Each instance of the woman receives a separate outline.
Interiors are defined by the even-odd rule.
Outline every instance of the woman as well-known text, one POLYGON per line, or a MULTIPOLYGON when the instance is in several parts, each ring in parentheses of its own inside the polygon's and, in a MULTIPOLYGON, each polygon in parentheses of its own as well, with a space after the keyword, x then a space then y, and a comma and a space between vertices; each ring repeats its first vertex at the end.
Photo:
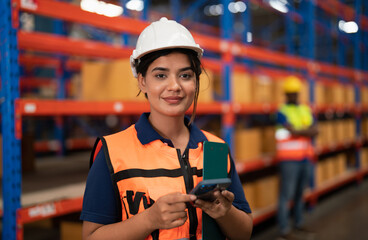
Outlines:
POLYGON ((164 18, 148 26, 140 35, 136 47, 131 57, 132 74, 137 78, 140 91, 144 93, 150 105, 150 113, 143 113, 138 122, 124 131, 98 139, 92 154, 93 163, 87 180, 81 217, 83 221, 83 239, 202 239, 202 210, 215 220, 228 239, 249 239, 252 228, 251 212, 235 169, 233 161, 229 157, 229 176, 232 182, 228 190, 215 192, 216 201, 210 202, 197 199, 196 196, 188 194, 195 185, 202 180, 203 158, 203 141, 212 141, 223 142, 222 140, 197 128, 193 123, 199 91, 199 77, 202 71, 200 60, 203 52, 186 28, 176 22, 164 18), (186 112, 193 103, 193 111, 191 120, 185 117, 186 112))

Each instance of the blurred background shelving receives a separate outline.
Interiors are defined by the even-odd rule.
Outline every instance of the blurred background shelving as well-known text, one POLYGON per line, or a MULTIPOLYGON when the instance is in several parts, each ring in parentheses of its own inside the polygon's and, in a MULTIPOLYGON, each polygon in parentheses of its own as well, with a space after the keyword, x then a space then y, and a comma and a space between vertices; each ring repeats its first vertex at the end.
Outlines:
MULTIPOLYGON (((361 0, 253 0, 231 1, 200 0, 194 1, 166 0, 155 1, 143 0, 122 0, 118 1, 78 0, 59 1, 53 0, 3 0, 0 5, 1 25, 1 109, 3 149, 2 198, 2 239, 24 239, 24 225, 80 212, 85 178, 88 171, 88 155, 96 136, 108 134, 125 128, 134 122, 149 107, 142 96, 137 97, 138 89, 130 71, 129 58, 138 34, 152 21, 164 16, 179 21, 191 30, 195 39, 205 50, 203 64, 207 74, 202 76, 197 123, 202 128, 220 136, 230 144, 239 174, 244 183, 246 195, 254 212, 254 225, 260 224, 275 215, 278 186, 274 136, 275 122, 274 114, 283 100, 281 85, 283 78, 293 73, 304 80, 301 101, 310 105, 318 121, 319 135, 315 140, 317 151, 311 184, 304 197, 313 207, 320 197, 351 182, 360 182, 367 178, 368 168, 368 3, 361 0)), ((62 229, 70 227, 63 222, 62 229)))

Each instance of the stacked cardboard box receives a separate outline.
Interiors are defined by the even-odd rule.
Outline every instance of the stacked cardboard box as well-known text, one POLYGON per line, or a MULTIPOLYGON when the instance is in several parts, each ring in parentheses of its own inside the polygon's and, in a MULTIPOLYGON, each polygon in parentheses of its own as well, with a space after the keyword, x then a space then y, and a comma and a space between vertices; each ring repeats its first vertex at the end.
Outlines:
POLYGON ((345 99, 344 103, 347 105, 353 105, 355 102, 355 95, 354 86, 353 86, 350 84, 345 84, 344 86, 343 84, 344 94, 344 101, 345 99))
POLYGON ((346 163, 346 156, 344 154, 340 153, 341 154, 337 154, 335 158, 335 171, 337 176, 339 176, 345 173, 347 168, 346 163))
POLYGON ((368 139, 368 117, 364 118, 362 118, 361 123, 361 136, 367 139, 368 139))
POLYGON ((344 132, 345 138, 347 142, 352 142, 356 140, 356 124, 355 119, 345 119, 343 123, 344 127, 344 132))
POLYGON ((320 161, 315 164, 315 186, 318 187, 322 184, 324 180, 323 167, 324 167, 322 161, 320 161))
POLYGON ((63 240, 82 240, 82 224, 81 222, 63 221, 62 221, 60 225, 60 239, 63 240))
POLYGON ((253 91, 252 91, 254 83, 250 74, 241 72, 234 72, 232 76, 232 87, 233 101, 239 103, 245 104, 249 104, 253 102, 253 91))
POLYGON ((332 92, 330 96, 333 98, 329 99, 329 102, 335 104, 344 104, 345 102, 344 103, 345 98, 344 93, 344 89, 342 84, 334 84, 332 87, 332 92))
POLYGON ((361 149, 361 168, 363 169, 367 169, 368 167, 368 147, 365 147, 361 149))
POLYGON ((260 129, 256 128, 237 128, 235 131, 235 157, 236 161, 241 162, 246 162, 254 160, 257 160, 261 155, 261 133, 260 129))
POLYGON ((255 182, 253 181, 251 182, 247 182, 243 183, 243 189, 247 200, 252 210, 255 210, 256 206, 256 195, 255 182))
POLYGON ((344 122, 342 119, 336 119, 338 120, 334 120, 333 128, 334 130, 334 137, 336 142, 340 144, 345 142, 345 137, 344 122))
POLYGON ((276 152, 276 143, 275 134, 276 128, 273 126, 267 126, 261 128, 261 150, 262 154, 269 154, 274 155, 276 152))
POLYGON ((322 83, 318 81, 315 84, 315 103, 318 107, 319 106, 326 104, 325 95, 325 85, 322 83))
POLYGON ((255 182, 255 192, 256 196, 255 207, 256 209, 263 208, 273 205, 277 203, 279 187, 279 179, 278 175, 273 175, 265 177, 264 177, 260 179, 255 182))
POLYGON ((214 90, 214 86, 213 88, 214 82, 214 74, 212 71, 208 70, 205 71, 207 72, 202 72, 202 73, 200 77, 200 86, 198 102, 203 103, 209 103, 214 101, 214 95, 213 97, 214 90))
POLYGON ((254 97, 253 102, 256 103, 264 103, 269 104, 273 103, 274 91, 274 83, 273 79, 266 75, 255 74, 254 76, 253 74, 253 82, 254 86, 253 91, 254 97))
POLYGON ((335 159, 334 157, 330 157, 324 160, 325 163, 324 168, 325 166, 324 172, 325 176, 324 180, 327 181, 328 181, 334 178, 335 176, 335 172, 334 163, 335 159))
POLYGON ((318 148, 322 148, 328 146, 332 146, 335 144, 336 144, 335 134, 334 123, 333 121, 322 121, 317 123, 319 133, 317 137, 316 138, 316 147, 318 148))
POLYGON ((277 203, 278 199, 279 183, 279 179, 278 175, 271 175, 254 181, 243 184, 243 188, 247 199, 252 209, 255 210, 268 207, 277 203))
POLYGON ((121 60, 102 62, 103 61, 95 62, 86 62, 82 64, 81 76, 82 84, 81 89, 82 93, 80 97, 84 100, 97 101, 112 101, 116 100, 135 101, 145 101, 144 94, 141 94, 137 97, 139 90, 137 81, 133 76, 131 70, 129 59, 123 59, 121 60))
POLYGON ((361 94, 361 100, 362 104, 367 105, 368 107, 368 86, 363 86, 359 89, 361 89, 360 96, 361 94))
POLYGON ((319 161, 317 163, 315 166, 315 182, 317 187, 324 183, 325 182, 333 179, 345 173, 347 169, 347 159, 345 154, 341 153, 334 156, 329 157, 319 161))

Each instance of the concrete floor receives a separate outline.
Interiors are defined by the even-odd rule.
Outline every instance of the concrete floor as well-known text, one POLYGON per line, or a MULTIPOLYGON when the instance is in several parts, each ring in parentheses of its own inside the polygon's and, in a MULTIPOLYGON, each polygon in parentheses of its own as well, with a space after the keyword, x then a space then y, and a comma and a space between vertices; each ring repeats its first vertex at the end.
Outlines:
MULTIPOLYGON (((335 192, 330 194, 319 201, 317 205, 312 209, 306 212, 306 227, 315 233, 315 240, 368 240, 368 178, 366 177, 361 184, 353 183, 335 192)), ((269 240, 276 239, 278 235, 277 225, 275 219, 271 219, 266 223, 255 227, 252 240, 269 240)))

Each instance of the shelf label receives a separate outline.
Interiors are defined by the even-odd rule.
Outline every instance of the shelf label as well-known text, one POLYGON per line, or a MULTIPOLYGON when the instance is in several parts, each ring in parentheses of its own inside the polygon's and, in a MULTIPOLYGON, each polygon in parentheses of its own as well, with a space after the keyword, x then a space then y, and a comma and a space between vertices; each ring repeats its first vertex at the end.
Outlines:
POLYGON ((36 0, 21 0, 21 7, 26 8, 24 9, 36 10, 38 7, 36 0))
POLYGON ((24 109, 25 113, 35 113, 37 108, 36 105, 37 104, 31 103, 27 103, 24 105, 24 109))
POLYGON ((52 203, 49 204, 41 205, 33 207, 28 210, 28 213, 29 217, 33 218, 38 217, 44 217, 52 215, 56 213, 56 208, 54 204, 52 203))
POLYGON ((114 109, 114 111, 118 112, 122 112, 123 108, 124 108, 123 104, 119 102, 115 102, 117 103, 114 103, 113 107, 114 109))

